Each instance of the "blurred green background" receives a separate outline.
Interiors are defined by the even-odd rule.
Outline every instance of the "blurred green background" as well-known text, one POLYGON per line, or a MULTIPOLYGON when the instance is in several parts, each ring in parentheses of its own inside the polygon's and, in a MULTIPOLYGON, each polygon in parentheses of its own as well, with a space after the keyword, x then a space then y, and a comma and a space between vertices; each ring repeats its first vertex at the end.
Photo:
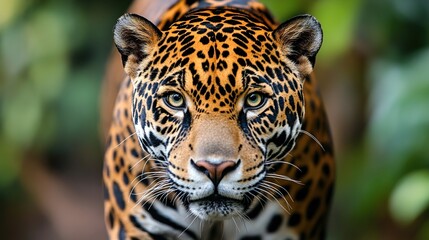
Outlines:
MULTIPOLYGON (((105 239, 101 186, 101 172, 103 144, 100 122, 100 90, 106 64, 112 45, 112 28, 117 18, 127 9, 132 1, 36 0, 0 0, 0 232, 4 239, 105 239)), ((265 0, 268 6, 281 21, 300 13, 310 13, 318 18, 324 30, 324 42, 317 60, 316 70, 330 119, 336 147, 338 172, 336 189, 328 239, 408 239, 425 240, 429 238, 429 0, 347 0, 265 0)))

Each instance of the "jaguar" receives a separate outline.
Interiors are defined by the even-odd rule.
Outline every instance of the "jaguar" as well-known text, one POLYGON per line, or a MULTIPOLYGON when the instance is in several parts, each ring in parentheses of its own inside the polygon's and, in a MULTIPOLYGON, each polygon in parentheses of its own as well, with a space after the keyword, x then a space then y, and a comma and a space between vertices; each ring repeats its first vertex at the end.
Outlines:
POLYGON ((333 145, 327 118, 313 71, 323 35, 320 23, 312 15, 298 15, 281 24, 277 23, 264 5, 253 0, 178 0, 154 23, 137 14, 127 13, 119 18, 114 28, 114 42, 120 54, 126 77, 122 82, 116 99, 106 146, 103 169, 105 221, 109 239, 242 239, 325 239, 328 218, 334 186, 335 172, 333 145))

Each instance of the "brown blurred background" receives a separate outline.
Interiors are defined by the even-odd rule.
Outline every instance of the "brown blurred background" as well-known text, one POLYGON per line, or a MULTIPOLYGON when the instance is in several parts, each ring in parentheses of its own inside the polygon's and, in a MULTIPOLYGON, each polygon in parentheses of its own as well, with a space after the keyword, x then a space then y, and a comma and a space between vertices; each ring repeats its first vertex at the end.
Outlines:
MULTIPOLYGON (((92 0, 0 0, 0 239, 105 239, 103 216, 101 173, 103 145, 100 111, 100 96, 105 67, 112 50, 112 28, 117 18, 126 12, 132 1, 92 0)), ((317 59, 316 70, 330 119, 336 147, 338 172, 336 189, 328 239, 336 240, 347 239, 408 239, 425 240, 429 238, 429 1, 425 0, 288 0, 263 0, 280 21, 301 13, 311 13, 321 22, 325 34, 324 43, 317 59)))

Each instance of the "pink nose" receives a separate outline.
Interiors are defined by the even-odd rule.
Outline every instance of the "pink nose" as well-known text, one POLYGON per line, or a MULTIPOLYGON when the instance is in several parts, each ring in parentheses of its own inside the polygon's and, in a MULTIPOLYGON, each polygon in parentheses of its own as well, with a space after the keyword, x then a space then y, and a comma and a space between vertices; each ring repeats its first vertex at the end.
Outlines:
POLYGON ((196 162, 196 164, 192 159, 191 163, 197 170, 203 173, 208 176, 211 181, 216 185, 218 185, 222 178, 227 174, 232 171, 236 169, 239 164, 240 161, 236 162, 232 161, 224 161, 218 164, 214 164, 204 160, 196 162))

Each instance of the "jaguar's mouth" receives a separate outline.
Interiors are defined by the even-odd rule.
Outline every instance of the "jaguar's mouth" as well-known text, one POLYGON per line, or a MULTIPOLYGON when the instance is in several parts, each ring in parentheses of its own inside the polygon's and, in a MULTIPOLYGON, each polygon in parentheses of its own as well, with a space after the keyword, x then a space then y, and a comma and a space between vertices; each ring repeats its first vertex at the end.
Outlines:
POLYGON ((241 213, 244 212, 245 207, 245 203, 242 201, 222 196, 218 194, 213 194, 207 197, 195 200, 191 200, 189 203, 189 210, 195 215, 205 220, 221 220, 226 219, 241 213))
POLYGON ((216 193, 211 195, 210 196, 199 199, 194 200, 190 200, 189 204, 190 203, 199 202, 210 202, 214 204, 222 202, 229 201, 242 202, 236 199, 226 197, 216 193))

